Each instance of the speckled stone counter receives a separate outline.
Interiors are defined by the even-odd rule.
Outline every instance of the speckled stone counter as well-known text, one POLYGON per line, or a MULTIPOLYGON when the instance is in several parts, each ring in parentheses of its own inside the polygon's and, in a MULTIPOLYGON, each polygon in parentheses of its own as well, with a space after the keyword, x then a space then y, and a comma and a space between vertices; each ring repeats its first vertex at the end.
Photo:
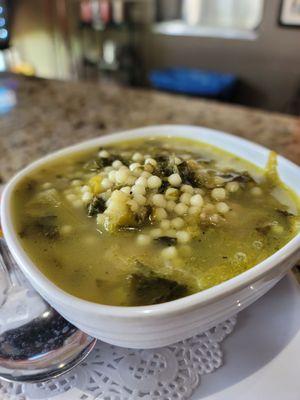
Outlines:
POLYGON ((300 120, 294 117, 204 100, 146 90, 136 90, 118 87, 107 84, 98 85, 94 83, 62 82, 30 78, 14 77, 13 86, 16 86, 17 106, 9 113, 0 117, 0 173, 4 182, 17 171, 31 161, 56 149, 90 138, 114 131, 156 124, 194 124, 222 130, 247 138, 271 148, 300 164, 300 120))
POLYGON ((11 112, 0 116, 0 173, 3 184, 17 171, 30 162, 56 149, 93 137, 120 130, 156 124, 187 124, 200 125, 225 131, 257 142, 272 149, 300 165, 300 119, 295 117, 200 99, 162 93, 155 91, 124 88, 105 83, 101 84, 76 82, 64 82, 11 76, 9 86, 16 88, 17 104, 11 112))

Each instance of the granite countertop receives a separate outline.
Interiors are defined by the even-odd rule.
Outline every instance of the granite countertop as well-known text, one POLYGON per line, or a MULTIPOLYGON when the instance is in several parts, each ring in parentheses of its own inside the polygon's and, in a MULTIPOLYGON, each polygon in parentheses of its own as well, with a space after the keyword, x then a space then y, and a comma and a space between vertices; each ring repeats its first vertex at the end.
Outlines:
POLYGON ((198 125, 221 130, 252 140, 278 152, 296 163, 300 164, 300 118, 276 113, 271 113, 234 105, 147 90, 126 88, 106 83, 100 84, 81 82, 65 82, 17 76, 9 76, 7 85, 16 89, 17 104, 12 111, 0 117, 0 178, 4 184, 14 173, 33 160, 57 149, 83 140, 115 131, 157 124, 187 124, 198 125))

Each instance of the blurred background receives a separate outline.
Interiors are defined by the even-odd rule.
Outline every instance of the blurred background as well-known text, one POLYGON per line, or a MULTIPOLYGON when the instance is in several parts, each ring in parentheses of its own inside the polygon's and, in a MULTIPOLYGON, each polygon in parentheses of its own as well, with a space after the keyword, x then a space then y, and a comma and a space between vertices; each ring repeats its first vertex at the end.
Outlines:
POLYGON ((109 81, 117 85, 154 88, 165 91, 214 99, 298 115, 300 111, 300 0, 91 0, 0 0, 0 70, 46 78, 65 80, 109 81))

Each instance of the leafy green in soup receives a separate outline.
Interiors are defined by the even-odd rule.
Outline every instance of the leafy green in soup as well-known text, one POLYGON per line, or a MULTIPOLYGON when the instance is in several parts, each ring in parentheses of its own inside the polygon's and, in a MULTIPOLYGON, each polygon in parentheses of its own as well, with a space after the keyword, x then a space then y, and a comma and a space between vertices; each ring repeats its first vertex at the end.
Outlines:
POLYGON ((275 252, 287 243, 298 232, 298 200, 295 194, 281 183, 276 172, 276 157, 271 156, 266 172, 228 153, 209 145, 182 139, 161 137, 128 141, 58 158, 35 170, 18 184, 13 197, 15 224, 22 245, 33 261, 50 280, 71 294, 97 303, 122 306, 136 306, 162 303, 204 290, 231 278, 249 269, 275 252))

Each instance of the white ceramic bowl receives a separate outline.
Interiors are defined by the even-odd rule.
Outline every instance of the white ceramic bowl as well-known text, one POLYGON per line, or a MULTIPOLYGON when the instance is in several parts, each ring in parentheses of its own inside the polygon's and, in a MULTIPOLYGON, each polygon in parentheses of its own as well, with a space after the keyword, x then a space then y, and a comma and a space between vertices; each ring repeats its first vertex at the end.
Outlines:
MULTIPOLYGON (((54 153, 35 162, 17 174, 8 184, 4 190, 1 207, 1 219, 5 238, 12 253, 23 272, 38 292, 59 312, 68 320, 82 330, 93 336, 106 342, 131 348, 153 348, 171 344, 194 335, 211 327, 242 310, 264 294, 277 283, 299 258, 300 252, 300 233, 273 255, 249 270, 223 283, 199 293, 167 303, 152 306, 132 307, 121 307, 101 305, 86 301, 68 294, 48 280, 23 250, 12 223, 11 198, 14 188, 25 175, 49 160, 80 150, 132 138, 164 135, 189 138, 209 143, 231 152, 261 167, 265 165, 270 151, 246 140, 217 131, 201 127, 164 125, 137 129, 93 139, 54 153)), ((281 179, 300 196, 300 168, 282 157, 278 157, 278 167, 281 179)))

